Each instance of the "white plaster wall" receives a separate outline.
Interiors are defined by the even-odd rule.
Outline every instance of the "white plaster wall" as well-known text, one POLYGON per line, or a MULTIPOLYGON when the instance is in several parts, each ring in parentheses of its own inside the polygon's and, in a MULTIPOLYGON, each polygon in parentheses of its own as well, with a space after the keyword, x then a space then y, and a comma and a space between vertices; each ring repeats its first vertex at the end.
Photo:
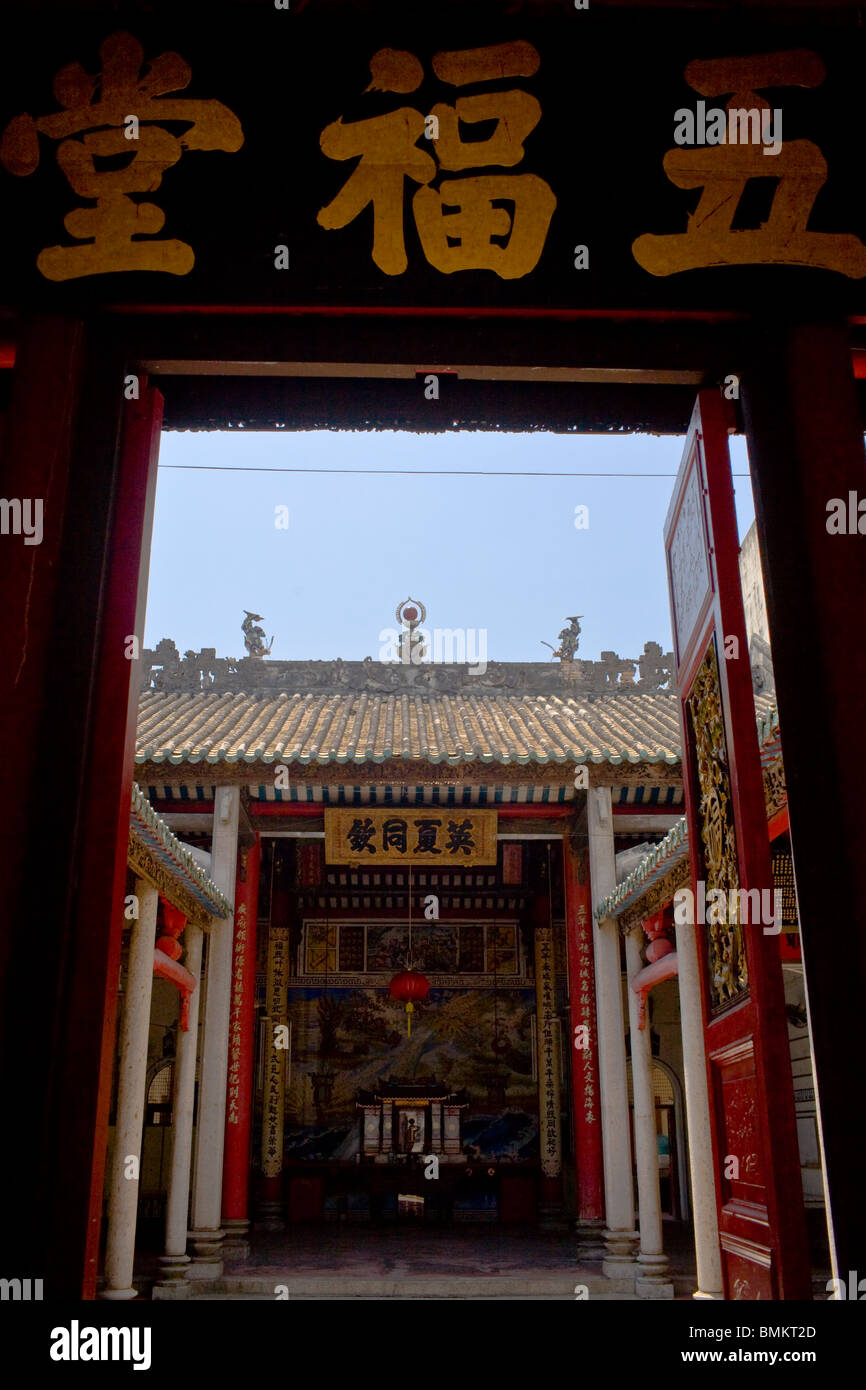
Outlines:
POLYGON ((770 638, 756 523, 753 522, 740 547, 739 568, 745 614, 747 637, 750 641, 755 632, 769 644, 770 638))

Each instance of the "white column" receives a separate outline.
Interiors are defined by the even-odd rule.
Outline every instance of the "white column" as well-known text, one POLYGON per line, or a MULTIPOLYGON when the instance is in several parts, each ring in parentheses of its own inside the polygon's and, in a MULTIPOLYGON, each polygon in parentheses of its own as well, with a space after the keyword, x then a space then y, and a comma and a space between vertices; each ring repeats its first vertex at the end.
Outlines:
POLYGON ((604 1169, 606 1230, 602 1233, 607 1253, 602 1263, 603 1272, 611 1278, 634 1276, 633 1252, 636 1240, 629 1122, 619 934, 615 920, 596 921, 595 909, 616 887, 612 805, 609 787, 596 787, 587 791, 587 810, 594 941, 599 1071, 604 1169))
MULTIPOLYGON (((233 928, 233 910, 225 919, 214 918, 208 942, 205 1004, 194 1164, 192 1213, 194 1258, 187 1271, 187 1279, 207 1279, 222 1276, 221 1244, 224 1234, 221 1225, 222 1179, 230 1010, 233 928)), ((237 855, 240 790, 237 785, 216 787, 211 856, 211 879, 232 905, 234 900, 237 855)))
POLYGON ((111 1300, 123 1300, 137 1297, 132 1284, 147 1064, 158 897, 157 890, 142 879, 136 879, 135 890, 138 901, 138 917, 132 927, 128 959, 127 982, 120 1033, 117 1115, 109 1188, 107 1241, 105 1263, 105 1285, 100 1297, 111 1300))
POLYGON ((633 1092, 633 1121, 638 1188, 640 1251, 637 1260, 639 1272, 635 1291, 644 1298, 673 1298, 673 1285, 666 1280, 668 1261, 663 1250, 657 1135, 651 1073, 651 1043, 649 1028, 640 1029, 641 999, 631 986, 633 978, 645 966, 640 952, 644 935, 640 923, 625 936, 633 1092))
POLYGON ((694 1294, 695 1298, 720 1300, 724 1298, 711 1132, 700 979, 700 966, 695 926, 691 922, 675 926, 682 1039, 684 1085, 698 1288, 694 1294))
POLYGON ((163 1276, 152 1292, 154 1300, 186 1296, 189 1288, 183 1275, 190 1262, 186 1254, 198 1028, 201 987, 201 968, 203 933, 201 927, 188 920, 184 932, 186 951, 185 967, 196 979, 196 986, 189 998, 187 1032, 178 1027, 174 1071, 172 1106, 172 1144, 166 1213, 165 1253, 160 1258, 163 1276))

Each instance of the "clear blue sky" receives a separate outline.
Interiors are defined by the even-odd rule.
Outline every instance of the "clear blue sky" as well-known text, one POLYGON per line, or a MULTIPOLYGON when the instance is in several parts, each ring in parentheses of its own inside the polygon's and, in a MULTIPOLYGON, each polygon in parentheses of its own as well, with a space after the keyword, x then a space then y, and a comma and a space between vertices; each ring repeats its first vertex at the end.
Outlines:
MULTIPOLYGON (((180 650, 216 647, 218 656, 244 656, 241 622, 246 607, 263 615, 265 632, 276 636, 272 657, 285 659, 378 657, 380 630, 396 626, 394 610, 409 595, 427 604, 427 627, 487 629, 488 660, 546 660, 568 614, 583 614, 580 656, 596 659, 603 648, 633 658, 651 638, 670 648, 670 625, 662 546, 662 529, 674 477, 648 477, 652 473, 676 474, 683 440, 675 437, 469 433, 424 436, 398 432, 174 433, 163 434, 151 563, 145 646, 171 636, 180 650), (434 477, 174 471, 167 464, 324 469, 466 469, 640 474, 636 477, 434 477), (589 507, 589 527, 580 531, 573 525, 578 504, 589 507), (289 507, 289 529, 275 527, 275 507, 289 507)), ((751 486, 747 477, 735 479, 741 537, 753 519, 751 486)), ((732 439, 734 473, 748 470, 744 440, 732 439)))

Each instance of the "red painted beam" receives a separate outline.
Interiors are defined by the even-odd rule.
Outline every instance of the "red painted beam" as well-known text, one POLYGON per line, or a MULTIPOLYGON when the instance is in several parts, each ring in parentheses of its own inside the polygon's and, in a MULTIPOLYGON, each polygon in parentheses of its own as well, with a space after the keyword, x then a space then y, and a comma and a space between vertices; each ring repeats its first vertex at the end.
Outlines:
MULTIPOLYGON (((416 810, 468 811, 495 810, 502 819, 564 819, 572 813, 573 803, 560 804, 549 804, 466 806, 438 806, 427 804, 423 806, 389 806, 377 803, 372 809, 391 809, 404 812, 416 810)), ((323 803, 261 802, 250 802, 249 809, 250 817, 273 817, 322 816, 327 809, 357 809, 359 813, 369 808, 363 805, 356 807, 332 807, 323 803)), ((182 803, 192 811, 211 809, 213 803, 182 803)), ((166 810, 177 809, 178 803, 165 803, 166 810)))
MULTIPOLYGON (((517 804, 462 807, 458 806, 425 806, 426 810, 437 809, 455 812, 461 810, 495 810, 501 819, 565 819, 573 813, 574 802, 558 804, 517 804)), ((338 808, 329 806, 324 803, 250 801, 248 808, 251 817, 292 819, 306 817, 322 817, 326 809, 352 809, 345 806, 338 808)), ((151 803, 155 811, 161 815, 194 814, 213 814, 213 801, 193 801, 157 800, 151 803)), ((394 811, 409 811, 422 808, 414 806, 405 807, 393 806, 394 811)), ((373 809, 384 809, 384 805, 377 803, 373 809)), ((670 808, 657 808, 661 811, 671 813, 670 808)), ((360 806, 356 808, 360 813, 366 807, 360 806)))

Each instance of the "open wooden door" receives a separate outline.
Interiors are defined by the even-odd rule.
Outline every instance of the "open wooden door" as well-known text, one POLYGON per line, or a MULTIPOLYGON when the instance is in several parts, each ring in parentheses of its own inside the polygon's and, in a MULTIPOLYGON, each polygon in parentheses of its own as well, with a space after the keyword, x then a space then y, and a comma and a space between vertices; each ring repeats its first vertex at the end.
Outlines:
POLYGON ((683 763, 696 927, 702 963, 702 990, 720 1235, 726 1296, 733 1299, 806 1299, 811 1292, 778 936, 772 918, 772 880, 766 815, 738 561, 739 548, 728 445, 727 407, 717 390, 698 394, 664 532, 677 680, 684 737, 683 763), (765 890, 745 904, 740 890, 765 890), (702 908, 712 889, 723 891, 725 903, 715 896, 702 908))
MULTIPOLYGON (((95 481, 112 488, 105 502, 105 523, 92 547, 94 570, 99 576, 100 602, 92 621, 93 645, 87 652, 91 692, 87 707, 71 864, 74 880, 66 924, 52 1067, 53 1081, 48 1099, 53 1134, 74 1136, 63 1156, 63 1182, 45 1172, 43 1199, 47 1218, 46 1288, 54 1296, 95 1297, 110 1091, 114 1050, 130 809, 142 649, 163 398, 141 375, 133 398, 123 395, 105 452, 91 460, 95 481)), ((77 497, 70 525, 86 519, 89 496, 77 497)), ((107 371, 99 387, 122 393, 107 371)))

